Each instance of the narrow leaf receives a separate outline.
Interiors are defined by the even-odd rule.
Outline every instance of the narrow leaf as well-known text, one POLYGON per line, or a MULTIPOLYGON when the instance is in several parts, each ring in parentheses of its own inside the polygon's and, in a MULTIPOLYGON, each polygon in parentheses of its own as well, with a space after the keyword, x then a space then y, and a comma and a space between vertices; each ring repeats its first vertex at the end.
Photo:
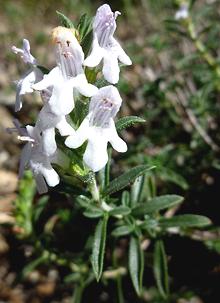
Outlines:
POLYGON ((163 241, 159 240, 155 243, 154 252, 154 274, 158 289, 161 295, 164 299, 166 299, 169 293, 168 273, 167 259, 164 247, 163 241))
POLYGON ((85 55, 85 57, 87 56, 91 47, 92 42, 93 38, 92 23, 92 18, 88 17, 87 14, 83 14, 85 15, 82 15, 78 24, 77 27, 79 34, 81 42, 81 45, 85 55))
POLYGON ((131 237, 129 248, 129 262, 128 267, 129 265, 129 270, 132 282, 136 292, 139 296, 141 295, 143 279, 144 265, 144 258, 143 251, 140 246, 140 243, 138 239, 134 237, 131 237))
POLYGON ((176 195, 165 195, 157 197, 156 197, 147 202, 137 206, 138 207, 133 208, 132 213, 135 216, 143 216, 143 215, 155 212, 168 208, 172 207, 183 202, 183 197, 176 195))
POLYGON ((132 182, 138 177, 142 175, 148 171, 154 168, 156 166, 143 165, 139 165, 141 166, 137 166, 131 169, 127 172, 116 178, 112 181, 109 184, 104 191, 104 193, 102 194, 106 195, 111 194, 120 190, 128 185, 132 182))
POLYGON ((130 206, 130 193, 127 191, 123 191, 122 195, 122 199, 121 199, 123 207, 124 206, 130 206))
POLYGON ((106 215, 101 219, 96 227, 95 232, 93 245, 92 256, 91 260, 94 273, 97 280, 98 282, 102 274, 104 258, 106 241, 106 236, 107 226, 108 216, 106 215))
POLYGON ((204 216, 189 214, 185 214, 187 215, 177 215, 171 218, 161 218, 159 221, 159 223, 160 227, 164 228, 175 227, 187 228, 192 227, 203 227, 211 224, 211 223, 210 219, 204 216))
POLYGON ((91 200, 87 197, 83 195, 81 195, 77 197, 76 200, 79 204, 81 207, 86 208, 90 207, 91 205, 91 200))
POLYGON ((49 198, 49 196, 45 196, 41 197, 38 201, 38 203, 34 206, 33 217, 33 221, 36 222, 39 218, 41 214, 45 208, 48 202, 49 198))
POLYGON ((128 207, 124 206, 121 206, 117 207, 113 209, 108 213, 113 216, 117 215, 121 215, 123 216, 127 215, 131 213, 131 209, 128 207))
POLYGON ((93 38, 93 34, 92 29, 89 33, 88 31, 88 35, 87 33, 82 40, 81 45, 85 55, 86 56, 88 55, 91 47, 93 38))
POLYGON ((21 275, 21 279, 22 277, 23 279, 27 277, 31 272, 33 272, 34 269, 38 267, 38 266, 46 261, 46 258, 44 256, 40 256, 40 257, 32 261, 25 266, 22 271, 20 275, 21 275))
POLYGON ((121 226, 116 228, 112 231, 112 235, 116 237, 124 236, 130 234, 133 230, 134 228, 131 226, 123 225, 125 226, 121 226))
POLYGON ((67 28, 74 28, 74 25, 70 19, 60 12, 58 11, 56 11, 57 14, 60 22, 62 26, 66 27, 67 28))
POLYGON ((140 200, 144 185, 145 180, 145 176, 139 176, 135 181, 133 185, 132 184, 131 193, 131 205, 132 207, 136 205, 138 203, 140 203, 140 200))
POLYGON ((86 13, 84 14, 83 14, 80 18, 79 22, 77 26, 77 31, 78 29, 79 33, 81 40, 90 32, 92 31, 92 18, 88 17, 86 13))
POLYGON ((137 123, 144 123, 147 121, 142 118, 135 116, 129 116, 121 118, 116 122, 116 127, 117 131, 120 131, 133 125, 137 123))
POLYGON ((98 218, 103 216, 104 212, 100 209, 95 207, 90 207, 92 208, 89 208, 83 212, 83 214, 85 217, 92 218, 98 218))

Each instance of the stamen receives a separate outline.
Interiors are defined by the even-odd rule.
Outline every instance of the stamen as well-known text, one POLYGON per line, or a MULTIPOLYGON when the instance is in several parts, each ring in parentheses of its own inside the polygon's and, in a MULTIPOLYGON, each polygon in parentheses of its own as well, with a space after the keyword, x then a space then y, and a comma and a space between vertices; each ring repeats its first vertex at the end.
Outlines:
POLYGON ((104 127, 108 127, 110 122, 110 119, 114 117, 119 109, 119 108, 118 104, 116 104, 111 100, 107 98, 102 98, 104 99, 98 100, 100 101, 94 100, 94 102, 91 102, 90 108, 90 112, 92 112, 90 119, 90 126, 104 127))
POLYGON ((17 136, 18 140, 23 141, 29 142, 33 142, 34 144, 35 140, 34 139, 28 136, 17 136))
POLYGON ((75 44, 78 43, 72 30, 66 28, 58 27, 53 30, 52 37, 53 40, 56 44, 56 51, 57 63, 61 70, 63 77, 67 79, 74 77, 78 74, 79 66, 77 66, 81 64, 81 69, 82 67, 81 60, 77 63, 78 51, 79 53, 78 46, 75 44))

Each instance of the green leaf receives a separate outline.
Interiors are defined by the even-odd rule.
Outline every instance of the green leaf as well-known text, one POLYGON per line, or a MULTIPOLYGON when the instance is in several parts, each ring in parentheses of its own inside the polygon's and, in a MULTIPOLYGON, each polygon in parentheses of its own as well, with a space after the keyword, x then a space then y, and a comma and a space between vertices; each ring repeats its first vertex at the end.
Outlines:
POLYGON ((85 217, 92 218, 98 218, 103 216, 104 215, 104 211, 99 208, 92 206, 94 207, 91 207, 87 208, 87 210, 83 212, 83 214, 85 217))
POLYGON ((82 40, 81 44, 83 51, 85 55, 85 57, 88 55, 91 47, 93 38, 93 34, 92 29, 82 40))
POLYGON ((142 118, 135 116, 129 116, 121 118, 116 122, 116 127, 117 131, 120 131, 133 125, 137 123, 144 123, 147 121, 142 118))
POLYGON ((122 199, 121 199, 123 207, 124 206, 130 206, 130 193, 127 191, 123 191, 122 195, 122 199))
POLYGON ((142 229, 147 229, 145 230, 151 229, 155 229, 158 225, 158 223, 155 219, 149 218, 146 219, 145 217, 145 221, 138 226, 142 229))
POLYGON ((96 227, 95 232, 93 245, 92 256, 91 260, 94 273, 97 280, 98 282, 102 274, 103 268, 104 257, 106 242, 106 236, 107 226, 108 216, 106 215, 101 219, 100 220, 96 227))
POLYGON ((60 12, 58 11, 56 11, 56 12, 58 16, 59 22, 60 20, 61 25, 67 28, 74 28, 74 25, 70 19, 60 12))
POLYGON ((129 248, 129 257, 128 261, 129 263, 128 265, 131 278, 134 288, 139 297, 141 295, 143 279, 144 265, 144 255, 143 251, 140 246, 140 243, 138 239, 134 237, 131 237, 129 248))
POLYGON ((91 199, 83 195, 81 195, 76 198, 77 204, 78 202, 80 206, 84 208, 86 208, 90 207, 91 203, 91 199))
POLYGON ((157 241, 156 241, 154 249, 154 274, 158 289, 161 295, 164 299, 166 299, 169 293, 169 289, 168 272, 167 259, 164 247, 163 241, 159 240, 157 241))
POLYGON ((92 31, 92 18, 87 16, 86 12, 85 14, 83 14, 80 18, 79 22, 77 26, 77 30, 78 30, 81 41, 82 41, 85 36, 90 32, 92 31))
POLYGON ((109 195, 118 191, 125 187, 135 180, 136 178, 150 170, 154 168, 156 166, 143 165, 139 165, 141 166, 137 166, 131 169, 127 172, 116 178, 112 181, 109 184, 106 188, 103 193, 104 197, 106 195, 109 195))
POLYGON ((133 215, 138 217, 147 214, 160 211, 161 210, 172 207, 183 202, 183 197, 176 195, 165 195, 157 197, 156 197, 147 202, 137 206, 138 207, 133 208, 132 213, 133 215))
POLYGON ((128 207, 124 206, 121 206, 117 207, 113 209, 108 213, 113 216, 120 215, 125 216, 131 213, 131 209, 128 207))
POLYGON ((92 18, 88 17, 87 14, 83 14, 85 15, 82 15, 78 24, 77 29, 78 29, 81 42, 81 45, 85 55, 85 57, 87 56, 91 47, 93 38, 92 23, 92 18))
POLYGON ((211 224, 211 223, 210 219, 204 216, 189 214, 185 214, 187 215, 177 215, 171 218, 161 218, 159 221, 159 226, 163 228, 176 227, 186 228, 193 227, 203 227, 211 224))
POLYGON ((45 256, 40 256, 39 258, 35 259, 26 265, 23 269, 21 273, 21 278, 23 279, 27 277, 31 272, 41 264, 45 262, 46 262, 46 260, 45 256))
POLYGON ((113 230, 112 233, 113 236, 116 237, 124 236, 130 234, 134 229, 134 227, 132 226, 123 225, 123 226, 118 227, 113 230))
POLYGON ((133 207, 139 202, 140 202, 141 195, 144 187, 145 180, 145 176, 139 176, 135 181, 131 188, 131 206, 133 207))
POLYGON ((38 222, 36 221, 38 220, 40 216, 47 204, 49 199, 49 196, 45 196, 41 197, 38 201, 38 203, 34 206, 33 219, 34 222, 38 222))

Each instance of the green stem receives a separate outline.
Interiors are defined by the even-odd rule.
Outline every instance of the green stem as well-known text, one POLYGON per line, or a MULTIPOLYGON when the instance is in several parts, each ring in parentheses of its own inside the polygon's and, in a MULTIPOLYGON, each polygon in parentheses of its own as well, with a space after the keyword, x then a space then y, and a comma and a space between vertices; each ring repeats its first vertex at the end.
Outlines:
POLYGON ((116 282, 117 284, 117 289, 118 299, 118 303, 124 303, 124 299, 122 287, 122 280, 121 275, 118 275, 117 278, 116 282))
MULTIPOLYGON (((119 273, 116 278, 117 294, 118 299, 118 303, 124 303, 124 298, 122 284, 122 277, 119 273)), ((113 264, 114 268, 117 268, 118 266, 117 258, 117 254, 115 250, 113 253, 113 264)))
POLYGON ((77 285, 75 288, 73 295, 72 302, 73 303, 81 303, 82 296, 83 292, 83 286, 81 285, 77 285))
POLYGON ((100 195, 99 190, 97 185, 95 176, 94 175, 89 185, 89 188, 92 196, 95 201, 98 202, 100 201, 100 195))

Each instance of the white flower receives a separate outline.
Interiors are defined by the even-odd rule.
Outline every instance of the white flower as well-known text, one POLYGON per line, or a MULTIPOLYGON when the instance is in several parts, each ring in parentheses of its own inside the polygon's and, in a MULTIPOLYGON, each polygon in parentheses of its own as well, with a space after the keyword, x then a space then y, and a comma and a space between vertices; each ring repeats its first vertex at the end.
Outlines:
POLYGON ((189 8, 187 3, 182 3, 180 6, 179 10, 176 12, 175 17, 176 20, 187 19, 189 16, 189 8))
POLYGON ((41 110, 38 116, 37 122, 35 127, 39 130, 40 133, 42 133, 42 150, 44 154, 48 156, 52 156, 55 152, 57 148, 56 142, 55 139, 55 129, 56 127, 59 131, 61 136, 66 136, 73 135, 76 131, 67 123, 65 115, 55 115, 51 110, 49 103, 46 103, 41 110))
POLYGON ((32 172, 36 181, 37 187, 39 193, 43 193, 47 192, 47 184, 52 187, 56 186, 59 183, 60 179, 58 175, 51 165, 52 162, 56 162, 56 155, 52 158, 45 155, 42 151, 42 140, 38 130, 34 127, 27 125, 26 128, 22 128, 18 120, 14 120, 15 129, 8 129, 10 132, 17 131, 19 135, 18 138, 22 141, 27 142, 23 148, 21 153, 19 171, 19 178, 23 177, 24 170, 27 168, 31 169, 32 172))
POLYGON ((84 73, 82 66, 84 59, 84 54, 81 47, 78 42, 72 29, 62 27, 58 27, 53 30, 52 37, 55 44, 55 48, 57 65, 49 74, 44 76, 43 80, 36 84, 31 87, 37 90, 44 90, 49 87, 53 88, 51 97, 48 101, 52 113, 56 115, 67 115, 73 110, 74 106, 73 92, 73 88, 86 97, 90 97, 97 92, 97 88, 93 85, 89 84, 84 73))
POLYGON ((65 142, 66 145, 71 148, 77 148, 83 144, 88 139, 88 143, 84 154, 83 159, 87 166, 95 172, 101 170, 106 164, 108 160, 107 145, 109 141, 114 149, 120 152, 127 152, 127 146, 125 142, 118 136, 113 119, 117 113, 121 105, 122 100, 117 89, 111 85, 99 89, 98 93, 92 97, 90 102, 89 113, 83 121, 79 128, 74 135, 68 137, 65 142))
POLYGON ((24 39, 23 40, 23 48, 21 49, 14 46, 11 47, 12 51, 16 54, 20 54, 21 58, 23 59, 24 63, 29 64, 31 67, 25 75, 23 75, 21 79, 17 81, 15 81, 16 85, 16 93, 15 112, 19 111, 22 107, 22 96, 26 94, 27 93, 31 93, 33 92, 32 85, 37 82, 38 82, 43 78, 43 74, 40 69, 36 67, 37 62, 35 58, 31 55, 30 50, 30 45, 28 40, 24 39))
POLYGON ((29 63, 33 65, 36 65, 37 63, 36 59, 31 55, 30 50, 30 44, 28 40, 27 39, 23 39, 23 47, 22 49, 15 47, 17 46, 12 46, 12 51, 16 54, 20 54, 21 56, 21 57, 25 63, 29 63))
POLYGON ((120 72, 118 60, 127 65, 131 65, 132 63, 130 59, 124 51, 120 45, 115 39, 113 35, 116 29, 116 17, 121 13, 117 11, 113 13, 109 5, 105 4, 98 8, 93 24, 93 41, 91 54, 88 56, 84 62, 84 65, 90 67, 94 67, 98 65, 103 58, 103 75, 107 81, 113 84, 117 83, 119 80, 119 72, 120 72))

